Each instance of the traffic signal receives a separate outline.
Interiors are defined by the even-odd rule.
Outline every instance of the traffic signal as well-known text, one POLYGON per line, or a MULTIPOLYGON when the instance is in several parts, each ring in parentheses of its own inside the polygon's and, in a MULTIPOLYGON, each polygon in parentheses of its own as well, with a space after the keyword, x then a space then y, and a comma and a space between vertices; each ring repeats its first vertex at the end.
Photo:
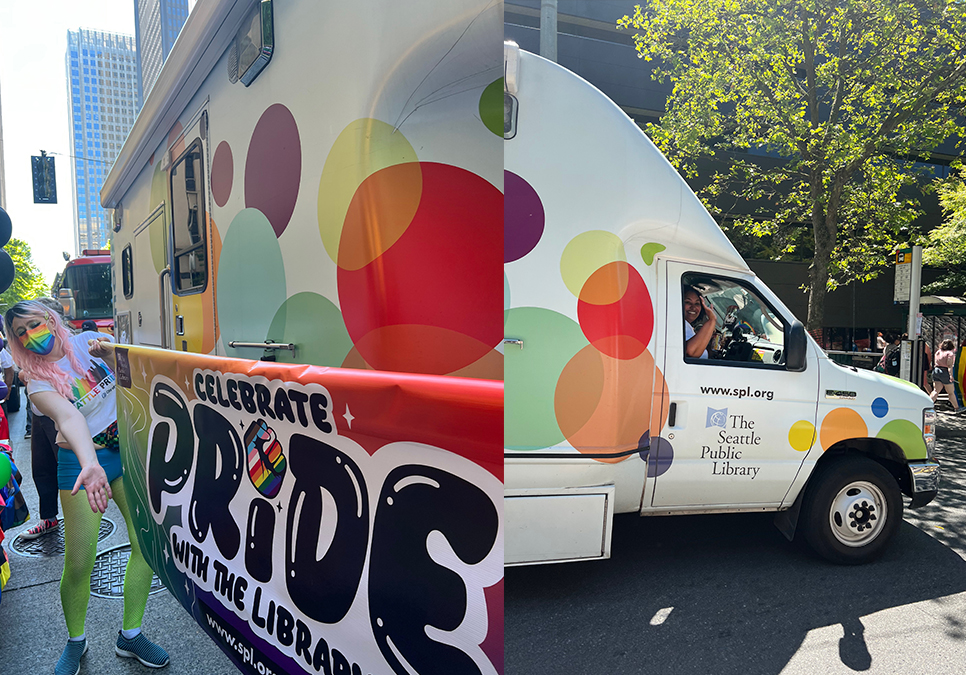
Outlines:
POLYGON ((12 233, 12 225, 11 220, 7 213, 0 207, 0 293, 4 292, 10 287, 13 282, 15 274, 15 269, 14 264, 10 256, 2 247, 6 245, 9 241, 12 233))
POLYGON ((55 168, 55 158, 47 156, 45 151, 41 151, 41 156, 32 156, 32 171, 34 203, 57 203, 55 168))

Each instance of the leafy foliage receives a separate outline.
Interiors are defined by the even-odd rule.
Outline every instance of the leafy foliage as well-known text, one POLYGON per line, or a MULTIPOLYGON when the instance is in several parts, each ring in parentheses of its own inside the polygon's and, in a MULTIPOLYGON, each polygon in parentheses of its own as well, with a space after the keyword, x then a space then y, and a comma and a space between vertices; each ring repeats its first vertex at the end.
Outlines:
POLYGON ((4 248, 10 255, 15 265, 15 275, 14 280, 10 287, 0 295, 0 312, 4 312, 13 305, 22 300, 33 299, 50 294, 50 289, 41 273, 32 260, 32 255, 29 245, 20 239, 12 238, 4 248))
POLYGON ((944 270, 944 275, 934 282, 923 287, 924 293, 947 295, 966 295, 966 184, 963 180, 963 169, 939 185, 939 199, 946 216, 944 223, 928 233, 928 243, 923 252, 923 262, 944 270))
POLYGON ((652 0, 617 22, 620 28, 637 30, 634 38, 639 56, 654 62, 653 78, 674 84, 662 122, 646 130, 678 169, 692 180, 712 166, 699 195, 729 233, 758 238, 768 257, 810 256, 808 328, 822 327, 825 293, 843 283, 871 278, 888 265, 892 248, 909 234, 920 211, 915 189, 931 178, 921 161, 948 139, 966 137, 961 115, 966 98, 966 4, 955 0, 652 0), (727 205, 729 194, 739 199, 727 205))

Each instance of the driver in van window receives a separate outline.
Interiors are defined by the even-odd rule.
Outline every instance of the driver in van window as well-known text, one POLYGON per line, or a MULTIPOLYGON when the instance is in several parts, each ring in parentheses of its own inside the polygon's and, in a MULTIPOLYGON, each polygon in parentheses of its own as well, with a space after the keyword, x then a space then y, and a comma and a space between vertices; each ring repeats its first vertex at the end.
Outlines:
POLYGON ((692 358, 708 358, 707 347, 715 332, 717 321, 715 313, 700 293, 694 288, 690 286, 684 286, 683 293, 683 305, 685 344, 685 356, 692 358), (703 314, 704 318, 703 324, 700 320, 703 314))

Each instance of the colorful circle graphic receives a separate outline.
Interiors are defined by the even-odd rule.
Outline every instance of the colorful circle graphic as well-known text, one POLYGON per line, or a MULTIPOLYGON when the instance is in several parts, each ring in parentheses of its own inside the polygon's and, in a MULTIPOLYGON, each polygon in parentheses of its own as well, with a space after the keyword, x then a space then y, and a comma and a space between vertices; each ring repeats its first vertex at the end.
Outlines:
POLYGON ((825 450, 842 440, 867 437, 868 433, 867 425, 860 415, 855 410, 848 408, 836 408, 829 412, 822 421, 820 432, 821 447, 825 450))
POLYGON ((614 458, 603 458, 598 461, 615 462, 622 461, 628 457, 627 452, 638 448, 640 439, 645 431, 651 432, 652 439, 658 435, 667 418, 668 395, 666 382, 648 350, 633 359, 616 359, 601 353, 590 344, 576 354, 567 364, 560 376, 554 393, 554 406, 557 422, 566 439, 580 452, 588 454, 614 454, 614 458))
POLYGON ((907 459, 924 459, 927 455, 927 449, 924 442, 921 429, 915 424, 908 420, 893 420, 884 425, 878 433, 877 438, 888 440, 893 442, 902 447, 907 459))
POLYGON ((230 146, 226 141, 221 141, 217 147, 212 160, 211 173, 211 190, 214 201, 220 207, 224 207, 230 197, 233 181, 233 158, 230 146))
POLYGON ((503 78, 492 81, 483 91, 479 103, 479 109, 480 117, 486 128, 502 139, 504 134, 503 109, 503 78))
POLYGON ((888 414, 889 408, 888 402, 883 397, 877 397, 872 403, 871 409, 876 418, 883 418, 888 414))
POLYGON ((276 236, 281 236, 289 224, 298 197, 302 163, 299 132, 294 116, 283 104, 274 104, 263 112, 253 131, 246 160, 244 186, 246 207, 257 209, 262 212, 271 224, 276 236))
MULTIPOLYGON (((277 310, 286 299, 286 284, 284 264, 277 237, 268 219, 258 210, 249 208, 241 210, 232 220, 224 240, 218 267, 216 289, 220 329, 226 344, 230 341, 263 342, 277 310)), ((250 349, 238 350, 226 346, 227 355, 243 358, 258 358, 262 355, 250 349)))
MULTIPOLYGON (((444 164, 422 163, 422 198, 410 224, 393 245, 364 267, 355 270, 340 266, 338 272, 339 301, 348 332, 363 360, 377 370, 447 374, 473 364, 501 343, 502 337, 502 297, 499 280, 503 233, 495 225, 502 215, 502 193, 486 180, 464 169, 444 164)), ((350 240, 368 248, 364 220, 346 218, 342 250, 350 240)))
POLYGON ((505 388, 504 423, 505 447, 524 451, 554 446, 565 438, 558 425, 554 405, 554 394, 560 374, 573 356, 588 345, 577 323, 562 314, 543 308, 525 307, 510 309, 505 327, 505 336, 524 340, 524 348, 506 344, 504 355, 506 384, 505 388))
POLYGON ((630 359, 639 356, 645 349, 651 338, 654 322, 653 305, 645 283, 637 270, 627 263, 618 261, 603 266, 591 275, 581 290, 578 302, 578 321, 587 339, 602 353, 617 359, 630 359))
POLYGON ((509 263, 524 257, 537 245, 543 233, 545 224, 545 215, 542 203, 537 193, 525 179, 509 171, 504 171, 504 262, 509 263))
POLYGON ((340 243, 347 213, 359 187, 369 176, 389 166, 408 165, 405 174, 395 173, 413 191, 402 204, 395 200, 396 207, 404 209, 393 216, 396 220, 408 224, 418 207, 422 190, 420 182, 422 178, 416 153, 401 131, 395 130, 393 126, 375 119, 364 118, 356 120, 345 127, 333 144, 326 159, 320 179, 318 197, 318 219, 321 238, 326 251, 333 262, 339 262, 340 243))
POLYGON ((561 257, 560 268, 563 281, 572 294, 577 297, 589 277, 601 267, 615 261, 626 261, 626 256, 622 240, 612 232, 593 230, 579 234, 567 244, 561 257))
POLYGON ((816 440, 815 427, 811 422, 804 420, 800 420, 792 424, 788 434, 788 440, 791 447, 795 450, 801 452, 805 452, 809 450, 816 440))
POLYGON ((342 314, 332 302, 323 296, 310 292, 302 292, 289 297, 279 308, 271 322, 267 338, 280 343, 293 343, 299 346, 297 354, 287 350, 280 350, 277 355, 278 362, 301 363, 323 366, 341 366, 353 345, 344 324, 342 314))
POLYGON ((399 239, 411 224, 421 199, 423 186, 422 166, 417 163, 393 165, 380 170, 367 177, 358 188, 347 209, 339 246, 338 263, 340 268, 353 271, 361 269, 388 251, 399 239))
POLYGON ((647 453, 647 477, 653 478, 661 476, 670 468, 674 455, 672 446, 670 442, 662 437, 657 437, 650 441, 650 447, 647 453))

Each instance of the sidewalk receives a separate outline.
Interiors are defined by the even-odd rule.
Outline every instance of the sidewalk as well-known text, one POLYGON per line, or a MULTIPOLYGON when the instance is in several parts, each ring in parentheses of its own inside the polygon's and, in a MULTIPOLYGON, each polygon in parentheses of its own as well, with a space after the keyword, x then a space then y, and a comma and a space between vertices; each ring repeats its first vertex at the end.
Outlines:
MULTIPOLYGON (((31 512, 31 519, 23 525, 5 533, 4 547, 10 558, 11 578, 2 593, 0 610, 0 673, 33 673, 47 675, 52 672, 67 639, 67 632, 61 609, 59 586, 63 563, 62 555, 26 556, 13 551, 17 534, 35 525, 39 519, 39 503, 31 475, 30 440, 24 440, 25 413, 22 409, 9 417, 14 458, 24 478, 23 491, 31 512)), ((156 671, 145 667, 135 660, 116 657, 114 643, 122 621, 123 599, 91 596, 86 627, 89 650, 81 662, 81 675, 144 675, 155 672, 173 675, 234 675, 239 672, 165 588, 149 596, 143 626, 146 635, 166 649, 172 658, 169 667, 156 671)), ((115 524, 113 532, 97 544, 99 552, 128 543, 127 531, 119 511, 112 502, 104 517, 115 524)), ((107 575, 109 581, 123 578, 123 566, 115 574, 113 570, 107 575)), ((43 541, 58 535, 50 533, 37 540, 46 547, 54 542, 43 541)))

